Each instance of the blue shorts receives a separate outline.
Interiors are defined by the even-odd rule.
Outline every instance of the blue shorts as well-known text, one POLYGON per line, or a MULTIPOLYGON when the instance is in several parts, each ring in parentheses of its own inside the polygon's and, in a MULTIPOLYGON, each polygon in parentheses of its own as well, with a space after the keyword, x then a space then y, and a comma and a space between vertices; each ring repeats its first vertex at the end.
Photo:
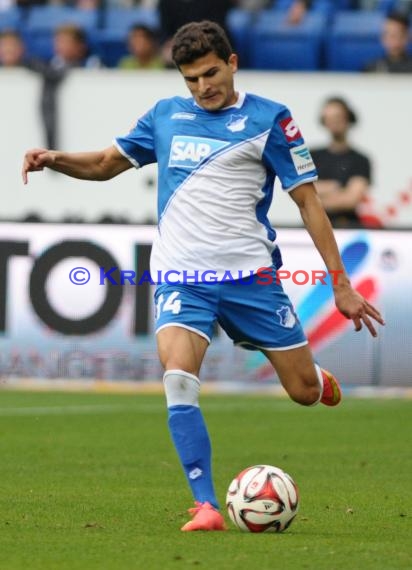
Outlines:
POLYGON ((270 284, 265 284, 255 275, 252 283, 236 281, 210 283, 162 284, 158 285, 155 295, 156 319, 156 333, 167 326, 179 326, 195 332, 210 342, 217 321, 235 344, 249 349, 284 350, 306 345, 308 342, 288 296, 283 290, 281 283, 276 283, 276 276, 270 284))

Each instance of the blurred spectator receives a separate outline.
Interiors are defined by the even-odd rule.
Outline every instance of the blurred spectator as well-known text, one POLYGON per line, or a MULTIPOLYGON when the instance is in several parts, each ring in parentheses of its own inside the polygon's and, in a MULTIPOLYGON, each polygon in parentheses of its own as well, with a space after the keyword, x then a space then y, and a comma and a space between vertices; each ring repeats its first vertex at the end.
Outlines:
POLYGON ((6 30, 0 33, 0 67, 17 67, 25 65, 25 47, 22 39, 19 33, 13 30, 6 30))
POLYGON ((412 56, 408 54, 408 46, 410 38, 409 29, 409 22, 407 16, 397 13, 390 13, 386 18, 381 37, 381 42, 385 52, 385 56, 366 65, 364 71, 371 72, 408 73, 412 72, 412 56))
POLYGON ((311 151, 313 159, 318 170, 319 179, 316 185, 320 197, 333 226, 341 228, 361 227, 362 223, 357 213, 357 208, 362 202, 367 194, 371 180, 371 166, 369 158, 351 147, 348 141, 348 133, 351 127, 357 123, 357 118, 354 112, 345 100, 339 97, 332 97, 327 99, 323 106, 320 119, 321 123, 327 130, 330 136, 330 141, 327 147, 316 149, 311 151))
POLYGON ((56 70, 67 70, 71 68, 81 67, 86 68, 96 68, 101 67, 101 63, 98 57, 90 52, 88 45, 86 34, 83 29, 75 25, 70 24, 57 27, 54 33, 54 55, 50 62, 49 66, 56 70))
POLYGON ((55 148, 58 146, 57 103, 57 91, 59 85, 69 70, 75 68, 97 68, 101 67, 101 63, 98 57, 90 53, 88 46, 86 34, 82 28, 71 24, 61 26, 55 29, 53 42, 54 54, 49 63, 36 63, 30 67, 35 71, 39 72, 43 77, 43 85, 41 99, 41 111, 45 132, 46 145, 50 148, 55 148))
POLYGON ((159 53, 159 46, 157 36, 155 32, 147 26, 136 24, 130 29, 128 36, 128 48, 131 55, 123 57, 118 63, 118 67, 122 69, 128 69, 132 70, 143 69, 160 69, 165 67, 159 53))
POLYGON ((41 223, 45 222, 45 221, 38 212, 28 212, 21 220, 21 222, 26 223, 41 223))
POLYGON ((288 11, 287 18, 290 24, 294 25, 298 25, 302 21, 306 14, 307 10, 311 7, 312 3, 310 0, 294 0, 290 7, 288 11))

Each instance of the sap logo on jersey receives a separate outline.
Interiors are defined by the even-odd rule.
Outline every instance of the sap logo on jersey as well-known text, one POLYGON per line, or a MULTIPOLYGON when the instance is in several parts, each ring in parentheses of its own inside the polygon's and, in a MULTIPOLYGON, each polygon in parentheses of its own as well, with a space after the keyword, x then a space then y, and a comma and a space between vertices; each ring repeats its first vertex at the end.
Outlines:
POLYGON ((171 149, 169 160, 169 167, 173 167, 194 168, 200 164, 203 160, 230 144, 228 142, 219 140, 197 137, 181 136, 175 135, 172 140, 171 149))

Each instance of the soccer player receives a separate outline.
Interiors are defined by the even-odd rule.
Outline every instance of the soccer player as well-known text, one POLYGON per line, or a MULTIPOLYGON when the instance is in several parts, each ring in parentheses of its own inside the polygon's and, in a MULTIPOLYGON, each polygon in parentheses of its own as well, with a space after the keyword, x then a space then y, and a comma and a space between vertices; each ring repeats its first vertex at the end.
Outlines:
POLYGON ((159 356, 164 369, 164 386, 168 409, 168 422, 172 438, 195 500, 195 507, 189 510, 194 517, 182 527, 182 531, 223 530, 226 524, 219 511, 211 474, 211 445, 199 404, 199 372, 217 320, 236 344, 262 351, 276 370, 287 393, 297 403, 307 406, 323 403, 332 407, 340 402, 341 394, 337 379, 314 362, 307 340, 288 297, 275 278, 282 259, 266 214, 271 202, 275 176, 279 177, 283 188, 297 204, 306 227, 328 270, 337 272, 333 287, 336 306, 360 330, 364 324, 373 336, 377 335, 372 318, 383 325, 381 314, 352 288, 344 268, 330 224, 315 190, 316 169, 300 132, 287 107, 256 95, 236 91, 234 85, 237 59, 223 30, 215 23, 203 21, 182 26, 174 37, 173 58, 191 94, 190 98, 174 97, 160 101, 140 119, 130 133, 115 140, 113 146, 97 152, 71 153, 42 149, 31 149, 25 154, 22 175, 27 184, 28 172, 42 170, 46 167, 73 177, 90 180, 107 180, 131 168, 157 162, 159 173, 158 204, 158 231, 152 248, 151 265, 152 276, 174 270, 185 277, 178 283, 161 282, 156 289, 156 331, 159 356), (212 284, 204 281, 211 271, 216 281, 212 284), (249 275, 249 279, 225 279, 230 276, 249 275), (268 267, 265 277, 257 271, 262 267, 268 267))

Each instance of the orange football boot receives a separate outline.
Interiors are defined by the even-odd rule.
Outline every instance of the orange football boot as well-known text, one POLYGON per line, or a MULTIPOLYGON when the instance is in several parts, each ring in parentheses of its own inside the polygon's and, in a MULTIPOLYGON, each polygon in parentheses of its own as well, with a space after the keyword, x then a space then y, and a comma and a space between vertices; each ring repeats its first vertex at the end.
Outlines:
POLYGON ((323 392, 321 397, 320 402, 328 406, 335 406, 339 404, 342 398, 341 388, 339 383, 335 376, 333 376, 330 372, 326 370, 321 368, 324 383, 323 388, 323 392))
POLYGON ((193 516, 192 520, 186 523, 181 529, 183 531, 196 531, 200 530, 207 531, 217 531, 226 530, 226 525, 223 517, 220 512, 216 509, 208 502, 200 503, 202 502, 195 501, 195 507, 187 510, 193 516))

